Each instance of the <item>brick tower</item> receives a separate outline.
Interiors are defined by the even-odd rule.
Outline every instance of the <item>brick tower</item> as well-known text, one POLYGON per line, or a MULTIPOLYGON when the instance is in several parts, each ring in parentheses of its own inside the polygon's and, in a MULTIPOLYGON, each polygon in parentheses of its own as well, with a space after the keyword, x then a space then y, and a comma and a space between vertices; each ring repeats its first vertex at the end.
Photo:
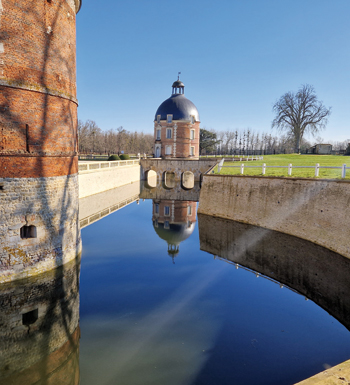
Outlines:
POLYGON ((199 158, 199 145, 200 123, 198 111, 194 104, 184 96, 184 85, 179 79, 172 84, 172 95, 160 105, 155 115, 154 128, 154 135, 155 141, 154 156, 157 158, 199 158))
POLYGON ((78 218, 77 127, 76 72, 76 15, 81 5, 81 0, 0 0, 0 282, 13 280, 37 274, 56 267, 76 257, 80 253, 81 244, 78 218))

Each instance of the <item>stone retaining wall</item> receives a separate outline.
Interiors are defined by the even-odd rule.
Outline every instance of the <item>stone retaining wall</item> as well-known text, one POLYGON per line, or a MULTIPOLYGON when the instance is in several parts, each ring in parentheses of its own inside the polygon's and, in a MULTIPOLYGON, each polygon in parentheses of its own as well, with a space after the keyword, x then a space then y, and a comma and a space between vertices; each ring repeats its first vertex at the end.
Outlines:
POLYGON ((220 217, 267 228, 302 238, 320 245, 336 252, 350 259, 350 240, 348 226, 350 215, 350 182, 341 180, 259 177, 212 175, 205 175, 203 179, 198 212, 204 214, 220 217))
POLYGON ((79 198, 83 198, 92 195, 97 194, 112 189, 131 183, 140 182, 141 174, 140 165, 127 165, 113 168, 104 168, 93 170, 83 171, 79 171, 79 198))
POLYGON ((44 178, 0 178, 0 283, 32 276, 60 266, 73 259, 81 252, 81 241, 78 223, 78 175, 44 178), (22 227, 29 227, 33 229, 31 236, 23 236, 22 227))

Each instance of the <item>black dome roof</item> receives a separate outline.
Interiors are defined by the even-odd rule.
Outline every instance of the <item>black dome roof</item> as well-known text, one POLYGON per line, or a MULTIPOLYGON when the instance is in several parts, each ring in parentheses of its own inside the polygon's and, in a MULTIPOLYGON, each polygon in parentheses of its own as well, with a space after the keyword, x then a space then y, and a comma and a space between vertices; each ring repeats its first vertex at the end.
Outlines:
POLYGON ((174 94, 162 103, 157 110, 155 117, 155 121, 157 120, 157 116, 160 115, 160 120, 166 120, 168 115, 173 115, 173 120, 190 120, 192 115, 195 117, 195 121, 200 121, 198 110, 194 104, 182 94, 174 94))
POLYGON ((168 229, 164 228, 164 223, 158 223, 157 227, 155 226, 155 222, 153 222, 154 229, 159 237, 164 240, 169 244, 175 245, 179 245, 183 241, 187 239, 192 233, 195 227, 195 222, 192 222, 188 227, 188 223, 182 223, 170 224, 168 229))

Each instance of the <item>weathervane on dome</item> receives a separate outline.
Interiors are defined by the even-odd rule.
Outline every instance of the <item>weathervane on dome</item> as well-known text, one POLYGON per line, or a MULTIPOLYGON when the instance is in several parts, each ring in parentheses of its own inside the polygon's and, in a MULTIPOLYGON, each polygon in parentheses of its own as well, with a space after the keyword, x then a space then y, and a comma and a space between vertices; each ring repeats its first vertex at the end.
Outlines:
POLYGON ((177 79, 179 82, 179 79, 181 72, 178 72, 178 79, 177 79))

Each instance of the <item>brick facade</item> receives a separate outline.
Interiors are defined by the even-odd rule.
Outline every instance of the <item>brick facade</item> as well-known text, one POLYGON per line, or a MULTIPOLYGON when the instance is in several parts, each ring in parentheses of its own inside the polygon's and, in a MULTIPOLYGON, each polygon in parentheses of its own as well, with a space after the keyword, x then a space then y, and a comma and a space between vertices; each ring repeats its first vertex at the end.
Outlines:
POLYGON ((0 157, 1 161, 1 177, 6 178, 10 178, 15 175, 21 178, 27 178, 50 177, 66 175, 73 175, 78 172, 77 157, 28 157, 16 156, 12 157, 8 156, 0 157))
POLYGON ((158 124, 157 120, 154 124, 154 130, 155 146, 160 145, 161 149, 160 157, 167 159, 168 158, 199 158, 199 147, 200 123, 198 122, 193 123, 184 121, 174 121, 171 123, 167 123, 167 121, 160 121, 158 124), (171 153, 167 155, 166 150, 166 146, 171 146, 171 153), (171 138, 167 138, 167 129, 171 129, 171 138), (159 141, 157 138, 157 130, 160 130, 161 135, 159 141), (193 132, 193 139, 191 139, 191 129, 193 132), (193 147, 193 155, 191 155, 191 147, 193 147))
MULTIPOLYGON (((2 0, 0 14, 0 84, 0 167, 7 170, 6 177, 11 177, 4 155, 16 155, 41 158, 47 155, 54 157, 71 157, 73 162, 77 162, 77 124, 75 30, 76 7, 78 2, 62 0, 49 1, 45 0, 29 0, 22 2, 11 0, 2 0)), ((41 177, 40 162, 29 161, 33 169, 27 171, 28 177, 41 177)), ((62 169, 61 175, 66 175, 66 170, 62 169)), ((53 175, 57 175, 57 170, 53 170, 53 175)), ((13 177, 18 177, 14 169, 13 177)))

